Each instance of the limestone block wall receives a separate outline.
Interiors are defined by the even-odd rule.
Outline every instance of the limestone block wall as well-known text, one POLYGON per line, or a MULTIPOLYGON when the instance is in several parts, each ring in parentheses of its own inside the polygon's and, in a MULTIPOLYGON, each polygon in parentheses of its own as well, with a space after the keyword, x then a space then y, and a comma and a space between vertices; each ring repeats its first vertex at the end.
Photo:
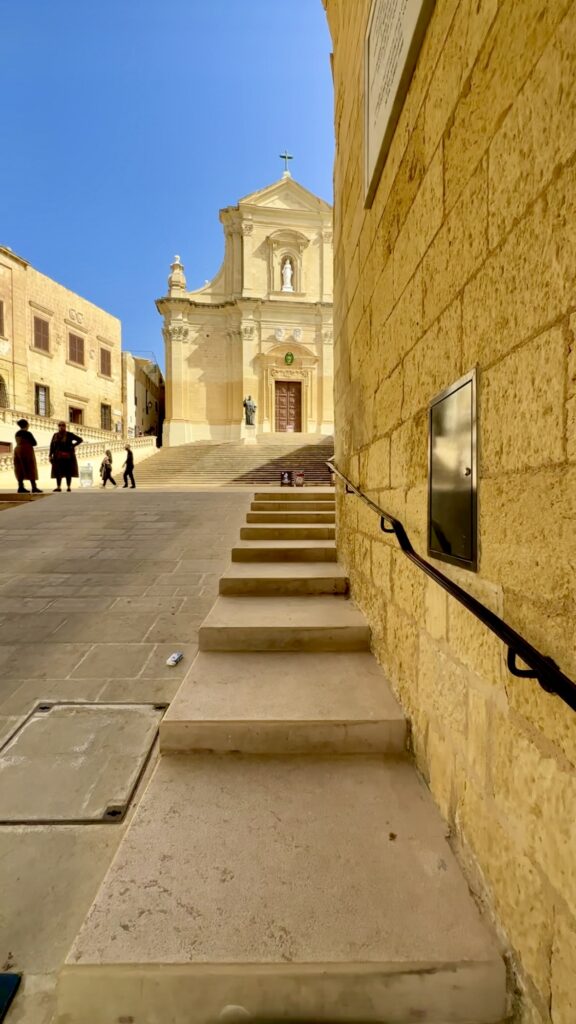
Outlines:
MULTIPOLYGON (((370 0, 324 0, 334 46, 335 124, 335 404, 337 464, 371 497, 405 524, 416 549, 426 554, 428 401, 473 366, 479 378, 479 572, 475 574, 442 563, 439 567, 500 615, 576 679, 576 4, 565 0, 437 0, 372 208, 364 210, 363 171, 364 40, 370 0)), ((483 626, 407 561, 367 507, 338 491, 338 544, 352 577, 353 595, 371 621, 374 648, 411 718, 416 757, 452 830, 471 882, 498 921, 511 956, 518 991, 514 1020, 523 1024, 572 1024, 576 1018, 576 714, 531 681, 513 678, 506 670, 504 647, 483 626)))

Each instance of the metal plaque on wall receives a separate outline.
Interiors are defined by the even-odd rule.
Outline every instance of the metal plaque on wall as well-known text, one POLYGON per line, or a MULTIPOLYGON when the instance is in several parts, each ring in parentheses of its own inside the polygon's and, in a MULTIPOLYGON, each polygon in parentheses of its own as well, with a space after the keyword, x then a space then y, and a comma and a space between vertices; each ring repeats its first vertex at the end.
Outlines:
POLYGON ((365 126, 364 137, 365 155, 365 208, 371 206, 412 76, 427 27, 435 4, 435 0, 373 0, 366 32, 364 60, 365 86, 365 126))
POLYGON ((450 386, 432 400, 429 411, 429 476, 428 499, 428 554, 475 571, 477 567, 477 456, 476 371, 474 370, 450 386))

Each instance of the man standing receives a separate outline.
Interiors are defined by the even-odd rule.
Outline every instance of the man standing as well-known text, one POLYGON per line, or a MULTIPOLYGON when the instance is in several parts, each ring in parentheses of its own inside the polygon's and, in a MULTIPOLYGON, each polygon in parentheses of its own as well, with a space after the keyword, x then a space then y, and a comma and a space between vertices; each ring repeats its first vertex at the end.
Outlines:
POLYGON ((135 489, 135 484, 133 472, 134 464, 134 456, 130 445, 126 443, 125 448, 127 454, 124 466, 124 470, 123 477, 124 481, 123 488, 128 488, 128 479, 130 479, 132 489, 135 489))

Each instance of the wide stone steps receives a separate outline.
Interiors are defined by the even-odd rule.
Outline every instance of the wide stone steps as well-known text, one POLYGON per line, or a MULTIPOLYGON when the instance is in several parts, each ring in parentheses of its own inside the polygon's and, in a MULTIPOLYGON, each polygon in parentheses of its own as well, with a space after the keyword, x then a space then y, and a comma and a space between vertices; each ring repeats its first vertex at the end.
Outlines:
MULTIPOLYGON (((221 579, 221 594, 200 630, 200 651, 160 727, 160 761, 60 976, 56 1024, 106 1024, 127 1019, 136 1024, 206 1024, 217 1021, 225 1005, 242 1006, 254 1019, 412 1024, 499 1024, 506 1016, 506 971, 498 946, 479 913, 448 842, 447 829, 407 754, 407 722, 369 648, 370 632, 361 614, 346 596, 348 577, 339 564, 308 556, 315 550, 336 552, 333 542, 306 540, 243 541, 234 551, 251 552, 251 561, 233 561, 221 579), (343 587, 336 595, 317 594, 317 585, 343 587)), ((294 507, 282 494, 258 498, 294 507)))
POLYGON ((261 524, 242 527, 240 531, 241 540, 312 540, 319 539, 323 540, 334 539, 335 535, 335 526, 324 524, 296 524, 292 525, 272 524, 261 524))
POLYGON ((232 562, 261 561, 310 562, 326 561, 337 562, 336 543, 330 540, 252 540, 238 542, 233 548, 231 554, 232 562))
POLYGON ((445 826, 410 763, 375 756, 267 756, 200 754, 163 756, 71 952, 60 979, 57 1024, 105 1024, 124 1019, 139 1024, 200 1024, 216 1021, 226 1004, 240 1005, 263 1020, 387 1021, 396 1024, 494 1024, 505 1017, 505 965, 484 925, 448 843, 445 826))
POLYGON ((346 594, 348 590, 348 577, 343 568, 336 563, 326 562, 278 562, 233 562, 223 574, 219 583, 219 593, 227 596, 256 595, 279 596, 314 594, 346 594))
POLYGON ((329 489, 322 490, 318 489, 287 488, 280 491, 271 491, 255 492, 253 505, 264 503, 272 509, 278 504, 283 508, 288 504, 298 503, 309 507, 312 502, 320 503, 322 508, 334 507, 335 499, 333 490, 329 489))
POLYGON ((266 513, 270 514, 287 512, 312 514, 314 512, 335 514, 335 509, 334 504, 327 501, 317 500, 318 496, 311 492, 310 498, 304 500, 304 493, 298 490, 293 501, 276 501, 272 500, 268 501, 262 500, 251 502, 251 508, 252 512, 266 513))
POLYGON ((246 518, 248 523, 273 523, 292 524, 304 523, 315 524, 326 523, 331 524, 335 523, 335 511, 291 511, 248 511, 246 518))
POLYGON ((224 597, 220 596, 199 629, 199 650, 228 651, 350 651, 369 650, 370 631, 363 616, 351 603, 341 596, 278 597, 273 600, 261 597, 224 597))
POLYGON ((404 755, 406 747, 406 719, 385 683, 381 670, 369 653, 250 653, 239 657, 232 653, 199 652, 187 679, 162 721, 160 731, 161 750, 166 752, 231 751, 254 754, 365 753, 404 755))
POLYGON ((150 483, 197 484, 279 484, 281 470, 297 471, 303 469, 307 485, 330 484, 330 472, 325 464, 333 455, 333 443, 329 439, 320 443, 311 443, 290 439, 289 442, 277 443, 261 441, 253 445, 240 442, 209 443, 201 442, 170 448, 162 448, 138 467, 138 482, 142 484, 150 483))

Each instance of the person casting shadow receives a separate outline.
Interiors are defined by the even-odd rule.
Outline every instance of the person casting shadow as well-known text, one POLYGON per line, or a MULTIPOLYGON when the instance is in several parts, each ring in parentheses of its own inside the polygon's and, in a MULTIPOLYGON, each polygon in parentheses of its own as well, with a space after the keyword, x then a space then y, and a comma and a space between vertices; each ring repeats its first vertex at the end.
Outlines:
POLYGON ((67 485, 67 491, 71 492, 71 481, 73 477, 78 478, 79 474, 75 449, 79 444, 83 443, 83 439, 74 433, 67 430, 65 422, 61 421, 58 425, 58 432, 53 435, 50 446, 49 457, 52 466, 51 477, 57 481, 55 492, 61 491, 61 482, 65 477, 67 485))
POLYGON ((20 428, 15 435, 16 446, 14 452, 14 470, 18 485, 18 493, 30 493, 24 486, 24 481, 30 481, 32 493, 43 493, 37 486, 38 472, 34 449, 37 443, 32 433, 28 430, 29 424, 27 420, 21 419, 16 422, 20 428))

